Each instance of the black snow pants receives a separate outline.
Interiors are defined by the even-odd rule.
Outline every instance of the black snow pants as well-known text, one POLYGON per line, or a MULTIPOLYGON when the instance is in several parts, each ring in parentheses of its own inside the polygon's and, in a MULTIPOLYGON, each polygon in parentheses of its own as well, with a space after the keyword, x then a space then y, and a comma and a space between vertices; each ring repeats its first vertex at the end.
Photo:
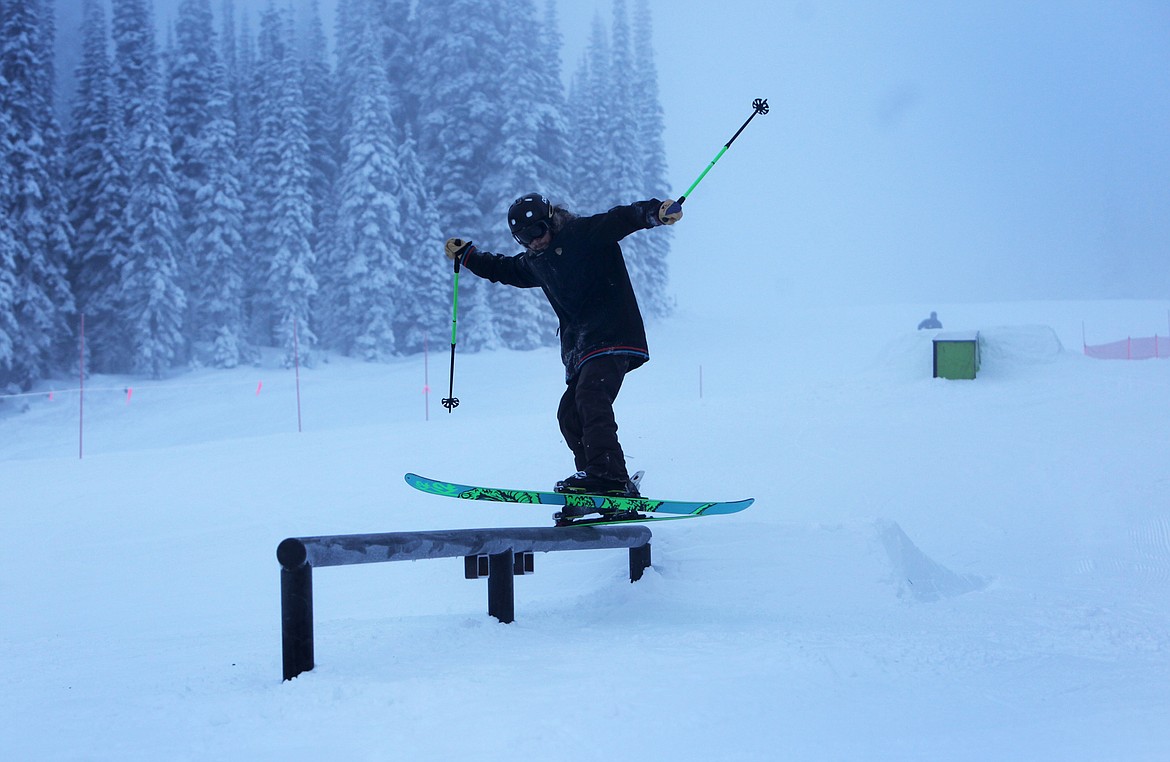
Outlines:
POLYGON ((584 471, 592 477, 625 483, 628 477, 624 455, 618 440, 613 405, 626 374, 630 369, 631 358, 620 354, 597 356, 584 363, 575 377, 570 380, 560 402, 557 415, 564 439, 573 453, 577 471, 584 471))

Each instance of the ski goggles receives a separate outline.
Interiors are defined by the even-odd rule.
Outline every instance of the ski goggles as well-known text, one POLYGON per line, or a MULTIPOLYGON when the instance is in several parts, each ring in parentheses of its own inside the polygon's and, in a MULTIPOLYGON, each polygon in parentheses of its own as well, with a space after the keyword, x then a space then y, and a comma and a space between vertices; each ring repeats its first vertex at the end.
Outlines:
POLYGON ((539 221, 514 231, 513 235, 519 243, 526 246, 535 240, 540 238, 550 231, 547 221, 539 221))

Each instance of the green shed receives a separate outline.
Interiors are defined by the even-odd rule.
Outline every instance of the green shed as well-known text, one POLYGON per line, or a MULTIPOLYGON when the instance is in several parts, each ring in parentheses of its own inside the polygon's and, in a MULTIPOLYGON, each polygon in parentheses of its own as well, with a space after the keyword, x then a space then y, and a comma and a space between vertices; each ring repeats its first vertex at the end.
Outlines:
POLYGON ((941 332, 933 338, 933 374, 934 378, 959 379, 975 379, 980 366, 979 331, 941 332))

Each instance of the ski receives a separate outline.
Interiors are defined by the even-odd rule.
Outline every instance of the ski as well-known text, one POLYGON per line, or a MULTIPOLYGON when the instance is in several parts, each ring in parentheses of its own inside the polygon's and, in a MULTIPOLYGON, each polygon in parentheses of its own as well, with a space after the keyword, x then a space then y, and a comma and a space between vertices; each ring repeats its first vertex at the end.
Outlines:
POLYGON ((426 478, 409 472, 405 477, 406 482, 415 489, 431 494, 469 500, 574 508, 571 516, 554 515, 558 526, 615 524, 627 521, 662 521, 741 512, 754 503, 754 498, 735 501, 684 501, 562 493, 546 491, 494 488, 460 484, 426 478), (580 518, 594 513, 601 516, 580 518))

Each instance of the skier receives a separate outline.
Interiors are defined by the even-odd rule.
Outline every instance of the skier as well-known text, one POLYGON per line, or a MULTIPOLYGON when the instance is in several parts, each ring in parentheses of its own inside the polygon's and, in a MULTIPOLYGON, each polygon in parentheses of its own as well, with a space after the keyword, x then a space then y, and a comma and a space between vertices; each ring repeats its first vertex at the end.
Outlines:
POLYGON ((526 250, 512 257, 480 250, 464 238, 447 239, 445 254, 480 277, 515 287, 541 288, 557 316, 567 386, 556 412, 561 431, 574 457, 577 472, 554 486, 557 492, 639 497, 637 486, 629 478, 612 407, 626 374, 649 360, 644 324, 618 241, 635 231, 676 223, 682 216, 682 206, 674 201, 653 199, 615 207, 604 213, 581 218, 537 193, 520 196, 508 209, 508 226, 515 240, 526 250))

